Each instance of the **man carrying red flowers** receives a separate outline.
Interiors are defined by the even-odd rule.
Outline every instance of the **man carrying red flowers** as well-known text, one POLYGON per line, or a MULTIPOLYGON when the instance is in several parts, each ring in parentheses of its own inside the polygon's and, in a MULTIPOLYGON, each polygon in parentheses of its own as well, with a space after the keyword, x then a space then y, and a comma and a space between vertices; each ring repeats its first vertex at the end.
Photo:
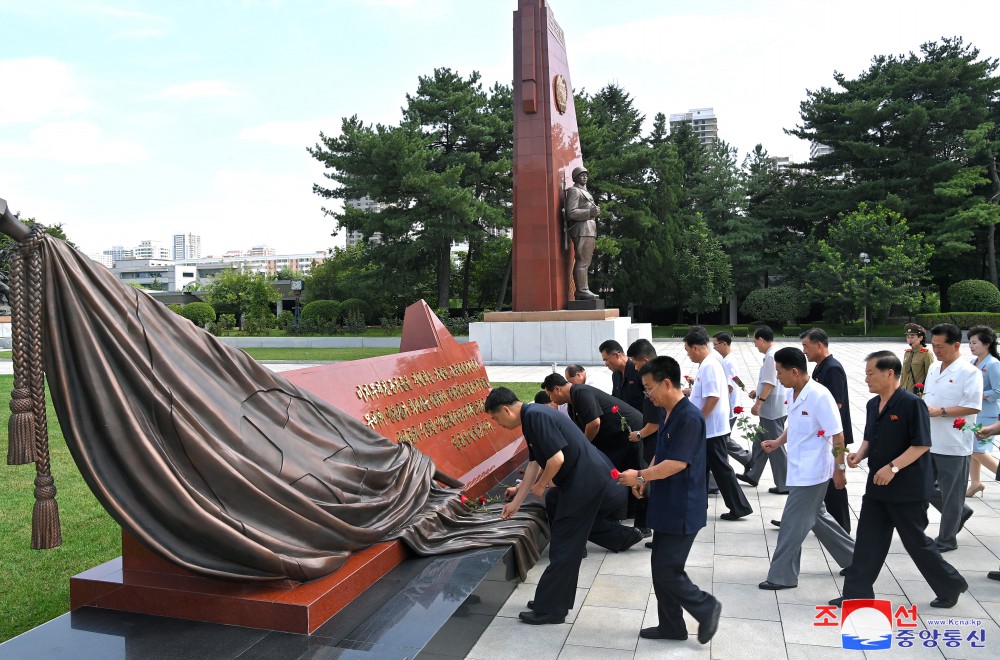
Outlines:
POLYGON ((500 515, 504 521, 512 518, 530 492, 545 501, 550 529, 549 564, 541 576, 533 600, 528 603, 528 610, 518 614, 521 621, 533 625, 562 623, 574 604, 580 567, 588 540, 615 552, 622 551, 642 540, 642 534, 638 529, 621 526, 615 516, 624 505, 627 491, 609 477, 613 466, 606 456, 594 447, 567 416, 545 405, 521 402, 510 389, 499 387, 492 390, 485 401, 484 409, 498 425, 508 429, 521 429, 528 447, 530 460, 521 483, 500 515), (546 488, 551 481, 557 488, 546 488))

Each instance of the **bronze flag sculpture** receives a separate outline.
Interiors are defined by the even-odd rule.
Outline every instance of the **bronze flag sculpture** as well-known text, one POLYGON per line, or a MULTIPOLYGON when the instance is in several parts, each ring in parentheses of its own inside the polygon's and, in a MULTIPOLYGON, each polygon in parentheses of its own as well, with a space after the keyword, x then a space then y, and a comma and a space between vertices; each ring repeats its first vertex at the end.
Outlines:
POLYGON ((454 490, 439 486, 434 479, 449 482, 424 455, 410 445, 390 441, 363 424, 270 371, 239 350, 228 347, 137 289, 120 284, 110 271, 59 240, 19 222, 0 199, 0 231, 14 238, 12 261, 19 261, 18 282, 12 278, 15 356, 29 370, 16 378, 12 409, 34 420, 17 419, 34 442, 12 448, 11 460, 36 463, 36 547, 57 545, 58 521, 44 435, 44 400, 38 416, 38 396, 44 389, 42 369, 29 363, 42 356, 54 407, 71 454, 94 495, 121 526, 157 554, 183 568, 210 577, 247 581, 278 579, 311 580, 334 572, 355 551, 385 540, 400 539, 418 554, 437 554, 501 544, 513 545, 521 576, 539 556, 537 540, 548 534, 542 507, 530 508, 511 521, 467 509, 454 490))

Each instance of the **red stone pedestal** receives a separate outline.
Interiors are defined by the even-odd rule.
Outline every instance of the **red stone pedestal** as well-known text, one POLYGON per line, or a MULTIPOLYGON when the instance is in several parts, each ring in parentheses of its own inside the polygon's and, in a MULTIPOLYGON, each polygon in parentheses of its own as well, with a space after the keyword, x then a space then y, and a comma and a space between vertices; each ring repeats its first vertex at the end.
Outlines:
POLYGON ((306 583, 279 581, 264 583, 241 583, 209 579, 192 574, 157 557, 123 531, 122 556, 71 578, 71 610, 87 606, 147 614, 304 634, 310 634, 408 556, 408 551, 401 542, 382 543, 352 554, 345 566, 330 576, 306 583))

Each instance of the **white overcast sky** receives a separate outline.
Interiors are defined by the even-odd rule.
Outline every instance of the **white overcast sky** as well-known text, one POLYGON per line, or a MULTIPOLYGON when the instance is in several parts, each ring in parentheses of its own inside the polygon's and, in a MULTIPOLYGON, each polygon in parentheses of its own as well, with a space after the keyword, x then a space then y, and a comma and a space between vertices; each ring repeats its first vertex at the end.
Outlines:
MULTIPOLYGON (((267 243, 281 252, 312 252, 341 244, 311 187, 322 180, 322 168, 305 152, 321 131, 337 133, 342 117, 356 114, 366 122, 397 123, 406 93, 436 67, 451 67, 464 75, 478 69, 487 84, 511 81, 513 0, 179 0, 168 2, 105 0, 0 0, 0 194, 14 210, 45 223, 63 223, 67 234, 88 253, 150 239, 167 242, 173 233, 200 233, 205 255, 267 243)), ((728 0, 695 3, 670 0, 550 0, 565 33, 573 86, 593 92, 612 81, 624 87, 647 118, 702 106, 716 109, 721 136, 745 154, 759 141, 772 154, 806 158, 809 146, 781 132, 795 125, 805 90, 831 85, 835 69, 854 77, 867 68, 873 54, 906 53, 943 36, 961 36, 991 58, 1000 57, 1000 1, 843 0, 839 2, 728 0)))

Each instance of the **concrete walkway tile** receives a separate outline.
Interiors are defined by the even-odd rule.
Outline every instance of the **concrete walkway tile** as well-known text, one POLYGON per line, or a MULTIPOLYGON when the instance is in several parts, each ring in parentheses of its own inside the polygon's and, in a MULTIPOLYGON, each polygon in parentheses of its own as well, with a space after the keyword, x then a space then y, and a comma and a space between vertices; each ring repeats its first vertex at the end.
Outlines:
POLYGON ((976 547, 963 546, 960 540, 958 550, 945 553, 944 558, 960 572, 967 570, 981 570, 985 567, 989 567, 988 570, 995 570, 995 567, 1000 559, 989 549, 980 545, 976 547))
POLYGON ((515 619, 499 617, 488 627, 470 652, 468 658, 480 660, 523 660, 526 649, 530 649, 530 657, 534 660, 557 660, 572 627, 570 624, 532 626, 515 619))
MULTIPOLYGON (((963 577, 967 580, 969 587, 967 594, 972 596, 981 602, 986 601, 995 603, 1000 602, 1000 581, 991 580, 986 577, 986 570, 981 571, 968 571, 962 572, 963 577)), ((996 620, 1000 623, 1000 617, 996 620)), ((997 644, 1000 645, 1000 639, 997 644)))
POLYGON ((711 657, 722 660, 785 660, 787 657, 781 623, 776 622, 731 618, 727 617, 726 607, 724 603, 722 616, 718 630, 711 643, 711 657))
POLYGON ((971 617, 984 618, 988 616, 986 612, 976 599, 967 592, 961 595, 957 603, 953 608, 945 609, 931 608, 929 604, 936 596, 930 587, 923 579, 899 581, 906 596, 910 601, 918 606, 918 614, 923 618, 971 617))
MULTIPOLYGON (((599 607, 584 605, 566 641, 567 644, 583 646, 626 650, 634 652, 645 612, 645 606, 641 609, 628 609, 613 607, 599 607)), ((530 645, 523 647, 530 650, 530 645)))
POLYGON ((800 574, 797 588, 782 590, 776 592, 779 605, 784 604, 793 604, 813 606, 818 605, 825 605, 831 599, 839 596, 841 592, 839 583, 828 572, 826 575, 806 574, 800 574))
POLYGON ((616 554, 608 554, 601 565, 598 575, 619 575, 643 577, 650 581, 651 575, 650 552, 642 553, 630 551, 616 554))
POLYGON ((714 566, 715 558, 715 546, 714 542, 709 542, 703 543, 695 542, 689 555, 685 566, 690 567, 694 566, 709 567, 714 566))
POLYGON ((696 634, 693 630, 686 641, 668 640, 660 640, 638 639, 635 658, 639 660, 653 659, 658 660, 711 660, 710 645, 702 645, 698 643, 696 634))
POLYGON ((611 575, 598 575, 591 586, 584 606, 641 610, 646 608, 651 583, 649 578, 642 577, 611 575))
POLYGON ((939 643, 938 648, 945 657, 950 660, 983 659, 990 658, 995 659, 998 654, 998 647, 1000 647, 1000 626, 990 620, 983 620, 981 627, 958 626, 949 624, 931 627, 941 630, 943 636, 944 630, 957 629, 962 632, 963 640, 960 646, 950 648, 941 643, 942 637, 938 638, 939 643), (975 631, 982 631, 985 635, 985 642, 976 642, 984 645, 980 647, 973 647, 968 638, 975 631))
POLYGON ((765 557, 769 556, 764 534, 741 534, 721 532, 717 532, 715 538, 715 554, 722 555, 765 557))
POLYGON ((943 660, 945 656, 940 648, 929 648, 923 646, 914 639, 914 646, 908 647, 898 647, 894 638, 892 648, 885 650, 878 650, 868 651, 862 656, 855 651, 843 651, 843 653, 851 653, 851 658, 858 657, 863 657, 867 660, 885 660, 898 658, 902 660, 943 660))
POLYGON ((839 574, 840 568, 819 546, 815 548, 803 548, 801 552, 800 561, 800 574, 809 574, 830 575, 835 573, 839 574))
MULTIPOLYGON (((598 574, 605 559, 603 556, 595 559, 586 558, 582 561, 578 577, 577 588, 589 588, 598 574)), ((637 561, 642 561, 643 557, 639 556, 637 552, 627 550, 626 555, 631 554, 637 561)))
POLYGON ((781 622, 786 642, 843 649, 840 627, 821 627, 815 626, 817 610, 816 605, 826 605, 827 598, 812 605, 807 605, 788 603, 779 603, 781 622))
POLYGON ((780 615, 775 592, 758 589, 756 585, 752 585, 728 583, 719 583, 714 585, 712 593, 723 605, 726 616, 733 618, 763 620, 780 621, 780 615))
POLYGON ((811 636, 802 639, 800 643, 787 643, 786 648, 788 660, 843 660, 847 658, 863 658, 863 652, 845 650, 839 642, 839 627, 838 630, 838 647, 815 645, 811 636))
POLYGON ((548 551, 547 546, 538 562, 528 571, 525 581, 525 583, 533 584, 537 584, 542 574, 549 564, 548 551))
MULTIPOLYGON (((716 535, 721 532, 736 534, 763 534, 763 528, 760 516, 755 512, 747 516, 735 521, 730 521, 718 520, 715 529, 716 535)), ((720 510, 720 514, 726 512, 724 507, 720 510)))
POLYGON ((751 584, 755 585, 766 579, 769 563, 768 558, 752 557, 727 557, 718 559, 714 568, 714 583, 727 582, 741 584, 751 584))
MULTIPOLYGON (((903 591, 898 582, 889 569, 883 567, 873 586, 875 593, 903 595, 903 591)), ((838 584, 842 587, 844 578, 838 575, 838 584)))
MULTIPOLYGON (((894 578, 898 581, 918 580, 923 581, 922 576, 910 557, 905 555, 889 555, 886 560, 885 565, 891 572, 894 578)), ((949 554, 955 554, 947 552, 945 556, 947 560, 949 554)))
MULTIPOLYGON (((536 585, 530 585, 525 583, 519 585, 505 603, 496 616, 507 617, 516 619, 520 613, 527 610, 527 602, 534 599, 536 585)), ((574 606, 567 615, 566 622, 572 624, 575 620, 587 596, 588 590, 578 588, 576 591, 574 606)))
MULTIPOLYGON (((630 650, 622 650, 603 648, 597 648, 568 644, 563 647, 562 653, 559 656, 559 660, 633 660, 636 654, 630 650)), ((530 653, 526 653, 524 657, 530 657, 530 653)))

